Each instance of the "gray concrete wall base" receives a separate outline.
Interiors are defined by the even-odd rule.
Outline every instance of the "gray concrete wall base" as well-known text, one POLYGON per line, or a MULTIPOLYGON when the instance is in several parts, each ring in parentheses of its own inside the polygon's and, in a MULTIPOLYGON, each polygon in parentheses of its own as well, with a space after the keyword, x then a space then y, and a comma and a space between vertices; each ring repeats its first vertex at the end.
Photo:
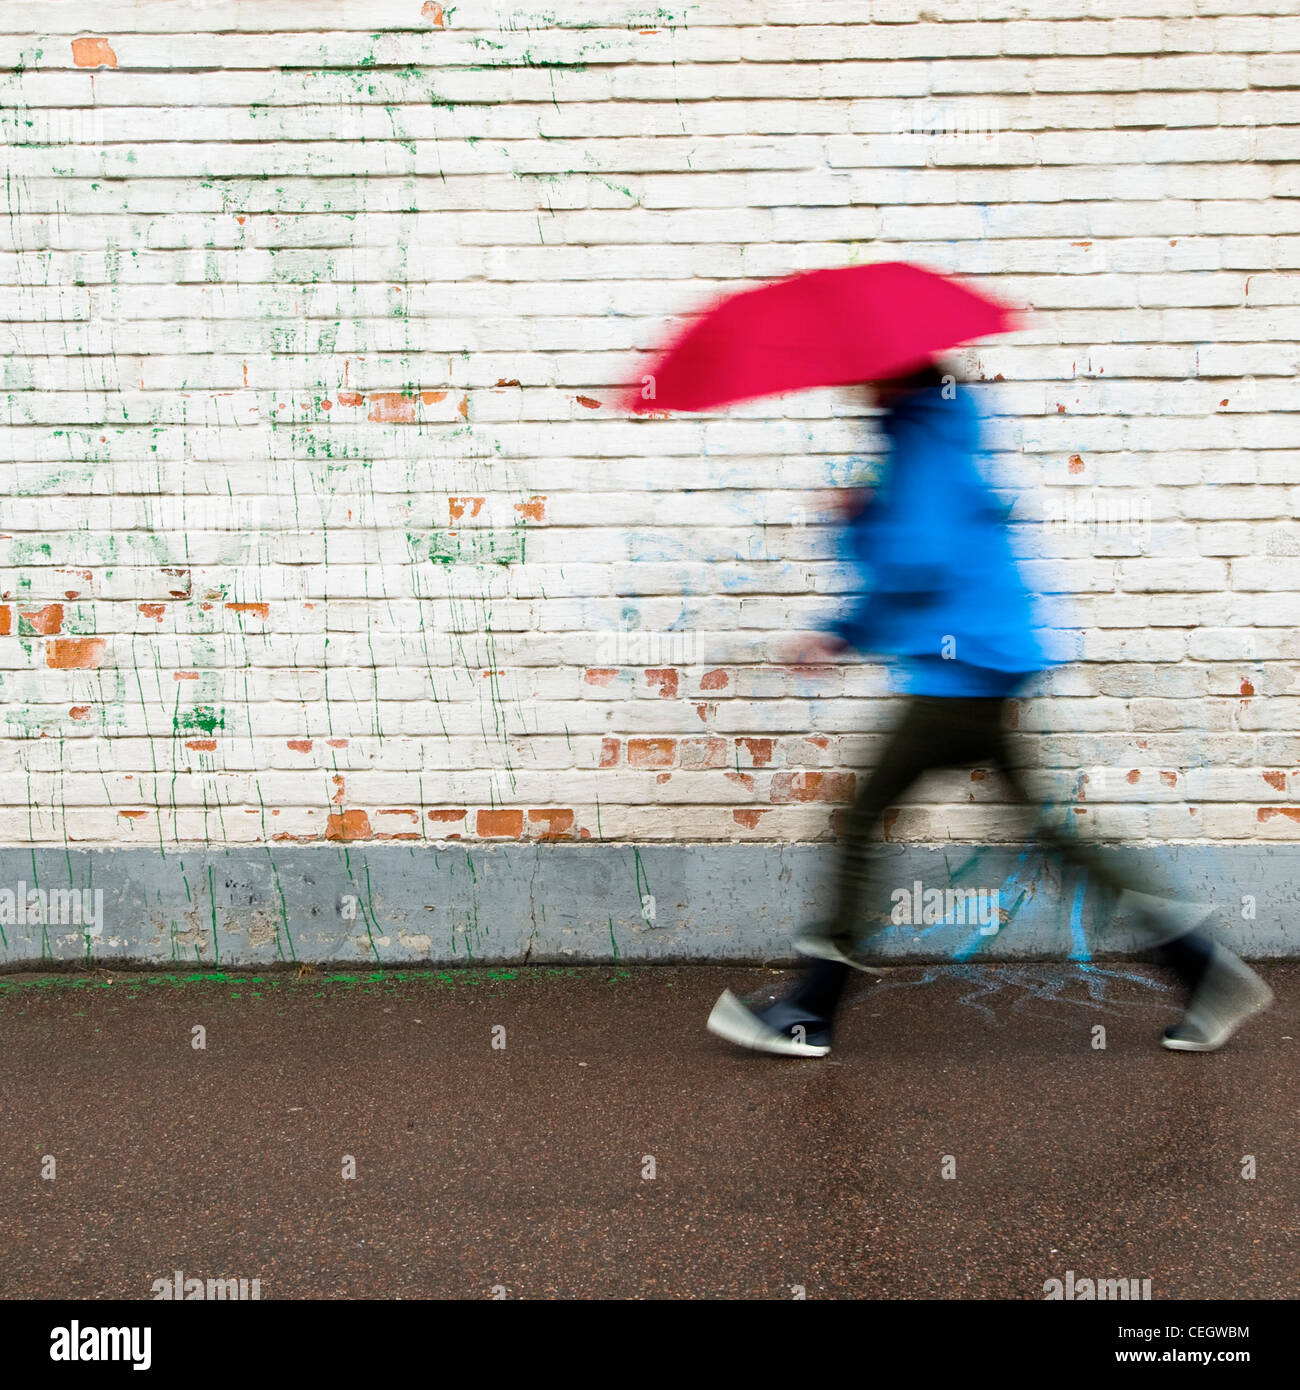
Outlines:
MULTIPOLYGON (((786 962, 793 929, 827 916, 832 898, 833 846, 812 844, 464 844, 290 846, 181 849, 0 849, 0 965, 6 968, 115 965, 251 967, 298 962, 341 966, 633 962, 786 962)), ((877 898, 869 907, 883 927, 877 954, 898 961, 1060 959, 1131 954, 1142 945, 1131 918, 1093 884, 1065 875, 1035 847, 956 845, 880 847, 877 898)), ((1185 845, 1102 853, 1135 861, 1186 899, 1206 904, 1214 930, 1249 959, 1300 956, 1300 845, 1185 845)))

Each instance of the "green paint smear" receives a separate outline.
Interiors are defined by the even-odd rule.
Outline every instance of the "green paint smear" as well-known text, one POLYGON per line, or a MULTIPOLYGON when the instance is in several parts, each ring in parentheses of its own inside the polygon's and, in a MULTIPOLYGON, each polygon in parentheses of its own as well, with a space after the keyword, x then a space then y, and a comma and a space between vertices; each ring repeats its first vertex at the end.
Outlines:
POLYGON ((210 706, 195 706, 177 711, 173 720, 174 732, 178 735, 200 731, 211 735, 216 729, 225 727, 225 714, 210 706))
POLYGON ((523 563, 526 556, 526 533, 522 525, 506 529, 471 529, 455 532, 433 531, 422 534, 408 534, 408 543, 417 556, 433 563, 444 565, 460 564, 479 565, 492 563, 506 565, 523 563))

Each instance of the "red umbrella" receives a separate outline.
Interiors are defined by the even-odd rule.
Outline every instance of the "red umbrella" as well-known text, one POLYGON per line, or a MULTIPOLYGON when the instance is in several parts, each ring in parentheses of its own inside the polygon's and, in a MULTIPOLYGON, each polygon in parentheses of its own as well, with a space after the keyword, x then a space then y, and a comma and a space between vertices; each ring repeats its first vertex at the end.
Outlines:
POLYGON ((941 274, 903 261, 806 272, 725 298, 695 320, 631 391, 628 404, 633 411, 704 410, 747 399, 811 388, 850 384, 905 374, 924 366, 938 352, 984 336, 1016 328, 1011 309, 941 274))

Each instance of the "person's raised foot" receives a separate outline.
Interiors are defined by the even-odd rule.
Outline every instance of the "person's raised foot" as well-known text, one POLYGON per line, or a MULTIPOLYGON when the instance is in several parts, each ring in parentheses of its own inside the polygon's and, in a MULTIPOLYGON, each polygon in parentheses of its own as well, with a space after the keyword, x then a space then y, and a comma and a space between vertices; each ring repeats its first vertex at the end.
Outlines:
POLYGON ((779 999, 763 1009, 754 1009, 744 1003, 729 990, 725 990, 716 1003, 708 1019, 707 1028, 710 1033, 741 1047, 774 1055, 811 1058, 822 1057, 831 1052, 831 1026, 826 1020, 812 1018, 779 999))
POLYGON ((1272 991, 1261 978, 1233 953, 1215 945, 1212 958, 1193 991, 1182 1020, 1164 1031, 1163 1046, 1171 1050, 1206 1052, 1220 1049, 1250 1017, 1268 1007, 1273 1001, 1272 991))
POLYGON ((856 943, 852 938, 838 935, 831 928, 811 927, 799 932, 794 938, 793 945, 796 952, 808 958, 838 962, 868 974, 883 975, 884 971, 877 967, 867 963, 855 954, 856 943))

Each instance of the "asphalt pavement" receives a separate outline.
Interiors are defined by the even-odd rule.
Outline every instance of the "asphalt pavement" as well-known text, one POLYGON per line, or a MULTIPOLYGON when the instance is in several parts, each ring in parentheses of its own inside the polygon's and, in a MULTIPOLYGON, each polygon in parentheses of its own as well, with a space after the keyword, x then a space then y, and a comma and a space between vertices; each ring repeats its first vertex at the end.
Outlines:
POLYGON ((1152 1298, 1295 1298, 1300 1291, 1296 1071, 1300 964, 1262 965, 1279 1001, 1218 1055, 1173 1054, 1158 1047, 1160 1029, 1179 1014, 1171 980, 1156 969, 1122 963, 911 966, 853 979, 831 1058, 812 1062, 752 1056, 708 1036, 703 1022, 724 985, 744 995, 780 988, 784 971, 714 968, 544 968, 347 974, 329 970, 238 975, 181 967, 169 972, 0 977, 0 1297, 151 1298, 160 1278, 247 1278, 267 1298, 1042 1298, 1049 1279, 1151 1279, 1152 1298))

